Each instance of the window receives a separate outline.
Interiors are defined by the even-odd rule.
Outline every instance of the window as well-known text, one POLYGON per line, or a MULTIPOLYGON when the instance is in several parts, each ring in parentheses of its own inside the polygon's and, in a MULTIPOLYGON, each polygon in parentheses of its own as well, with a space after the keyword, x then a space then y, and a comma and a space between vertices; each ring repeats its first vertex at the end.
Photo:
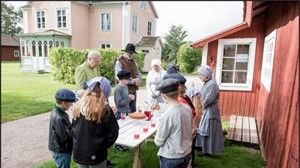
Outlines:
POLYGON ((19 57, 19 50, 14 50, 14 57, 19 57))
POLYGON ((59 47, 59 41, 56 41, 55 43, 55 47, 59 47))
POLYGON ((45 11, 37 11, 37 28, 45 28, 45 11))
POLYGON ((150 36, 151 36, 152 32, 152 22, 148 21, 147 31, 147 35, 150 36))
POLYGON ((47 41, 44 41, 44 56, 47 57, 48 55, 47 41))
POLYGON ((216 80, 219 85, 221 90, 235 90, 252 91, 252 85, 254 66, 255 55, 256 39, 254 38, 247 38, 243 39, 219 39, 217 62, 216 73, 216 80))
POLYGON ((102 49, 111 48, 111 44, 107 43, 103 43, 102 45, 101 43, 101 47, 102 49))
POLYGON ((64 43, 65 42, 61 41, 61 47, 64 47, 64 43))
POLYGON ((66 28, 66 10, 64 9, 62 10, 57 10, 57 24, 58 28, 66 28))
POLYGON ((142 52, 147 53, 149 53, 149 50, 143 49, 142 48, 142 52))
POLYGON ((36 56, 36 50, 35 41, 32 41, 32 56, 36 56))
POLYGON ((101 30, 104 31, 111 31, 111 21, 112 23, 111 18, 111 13, 102 13, 101 16, 101 30))
POLYGON ((42 42, 40 41, 38 41, 38 51, 39 57, 42 57, 42 42))
POLYGON ((276 30, 273 31, 273 32, 268 35, 265 39, 264 45, 263 58, 261 74, 261 82, 268 91, 270 92, 271 87, 272 75, 273 66, 274 54, 275 45, 276 35, 276 30))
POLYGON ((146 10, 146 5, 147 7, 146 1, 140 1, 140 8, 144 10, 146 10))
POLYGON ((134 16, 133 14, 132 21, 132 32, 135 32, 136 34, 137 30, 138 18, 138 16, 134 16))

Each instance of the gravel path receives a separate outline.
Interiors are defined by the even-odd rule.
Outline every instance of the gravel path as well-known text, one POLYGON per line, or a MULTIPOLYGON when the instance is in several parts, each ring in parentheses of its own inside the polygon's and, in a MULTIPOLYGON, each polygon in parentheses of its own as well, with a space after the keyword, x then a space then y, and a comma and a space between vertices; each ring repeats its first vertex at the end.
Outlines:
MULTIPOLYGON (((48 148, 48 134, 49 120, 50 112, 14 121, 1 124, 1 167, 6 168, 18 168, 22 167, 27 168, 36 166, 47 160, 51 160, 51 154, 48 148)), ((137 98, 138 96, 137 106, 143 106, 143 103, 146 99, 147 93, 145 89, 139 89, 137 98)), ((198 86, 199 79, 193 76, 193 77, 188 76, 187 78, 188 80, 186 84, 188 88, 193 82, 198 86)), ((110 97, 110 104, 113 105, 113 97, 110 97)))

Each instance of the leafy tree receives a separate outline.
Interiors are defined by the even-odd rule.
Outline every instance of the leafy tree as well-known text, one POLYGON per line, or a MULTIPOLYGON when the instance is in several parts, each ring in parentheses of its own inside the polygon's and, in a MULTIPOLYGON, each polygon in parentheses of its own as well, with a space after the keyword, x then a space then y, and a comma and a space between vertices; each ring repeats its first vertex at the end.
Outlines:
POLYGON ((18 34, 22 32, 22 28, 16 24, 21 23, 22 19, 22 12, 20 9, 16 10, 13 5, 9 5, 3 1, 1 1, 1 33, 10 34, 18 34))
POLYGON ((199 49, 195 49, 190 46, 191 44, 192 43, 187 43, 180 46, 178 53, 178 63, 180 67, 181 71, 189 73, 194 72, 195 68, 199 65, 201 64, 201 52, 199 49))
POLYGON ((164 37, 165 41, 163 48, 162 55, 162 59, 167 62, 171 63, 177 63, 177 58, 176 60, 177 53, 181 45, 186 43, 187 42, 183 40, 187 37, 187 31, 183 29, 183 26, 178 26, 172 25, 170 30, 168 34, 164 37))

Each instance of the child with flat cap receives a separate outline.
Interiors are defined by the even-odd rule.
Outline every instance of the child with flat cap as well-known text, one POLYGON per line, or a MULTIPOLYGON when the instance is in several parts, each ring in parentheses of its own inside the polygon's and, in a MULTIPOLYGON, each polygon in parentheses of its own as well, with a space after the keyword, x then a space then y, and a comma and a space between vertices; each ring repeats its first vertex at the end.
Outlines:
POLYGON ((49 144, 48 146, 50 151, 52 151, 52 156, 54 160, 57 167, 60 168, 70 168, 72 148, 73 143, 71 142, 73 141, 71 131, 72 127, 69 118, 68 114, 66 112, 72 105, 76 100, 75 94, 70 90, 65 88, 63 89, 58 90, 55 96, 56 102, 56 104, 50 116, 49 135, 49 144))
POLYGON ((162 114, 158 121, 158 129, 156 133, 154 142, 160 148, 158 154, 160 162, 160 168, 181 167, 187 167, 190 159, 191 159, 191 150, 193 137, 192 136, 192 131, 191 133, 193 120, 192 112, 189 106, 178 101, 178 94, 179 81, 175 79, 170 78, 164 80, 158 84, 156 89, 161 92, 163 100, 169 105, 168 109, 162 114))
MULTIPOLYGON (((129 112, 131 112, 129 102, 135 99, 135 96, 133 94, 129 94, 128 86, 127 85, 130 78, 131 74, 129 71, 125 70, 120 70, 117 75, 119 79, 118 85, 115 87, 114 96, 114 100, 117 111, 115 114, 116 118, 120 120, 121 114, 126 115, 128 115, 129 112)), ((127 147, 120 145, 115 145, 115 148, 120 151, 127 151, 128 149, 127 147)))

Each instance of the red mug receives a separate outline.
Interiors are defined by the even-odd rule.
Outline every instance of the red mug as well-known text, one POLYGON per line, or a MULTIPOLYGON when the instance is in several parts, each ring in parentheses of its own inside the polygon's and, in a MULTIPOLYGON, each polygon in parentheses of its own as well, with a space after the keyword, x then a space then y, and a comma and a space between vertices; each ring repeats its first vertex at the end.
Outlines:
POLYGON ((132 135, 134 136, 134 139, 139 139, 139 136, 141 135, 137 134, 132 135))

